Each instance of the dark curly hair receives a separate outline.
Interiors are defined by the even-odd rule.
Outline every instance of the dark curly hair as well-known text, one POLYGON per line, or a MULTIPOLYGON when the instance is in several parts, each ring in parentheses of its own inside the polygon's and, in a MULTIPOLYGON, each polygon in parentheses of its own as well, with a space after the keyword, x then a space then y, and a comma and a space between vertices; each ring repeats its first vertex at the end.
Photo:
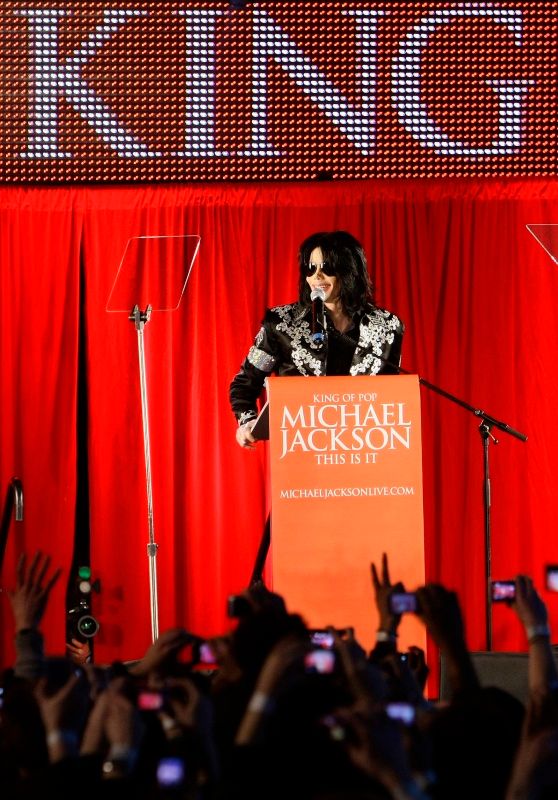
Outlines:
POLYGON ((312 251, 319 247, 322 252, 325 262, 331 266, 340 282, 340 299, 346 313, 350 316, 363 312, 367 304, 374 304, 373 286, 368 273, 366 257, 362 245, 353 235, 345 231, 339 231, 314 233, 303 241, 299 248, 298 256, 299 266, 299 302, 306 306, 310 305, 310 288, 306 280, 308 273, 307 269, 312 251))

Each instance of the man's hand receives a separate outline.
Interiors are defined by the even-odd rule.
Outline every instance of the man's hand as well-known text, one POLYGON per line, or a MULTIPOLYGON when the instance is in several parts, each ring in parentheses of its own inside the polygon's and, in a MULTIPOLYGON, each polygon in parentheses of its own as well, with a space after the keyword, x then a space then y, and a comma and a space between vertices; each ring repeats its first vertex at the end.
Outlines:
POLYGON ((387 553, 382 553, 381 578, 374 563, 371 564, 371 573, 377 609, 379 614, 379 630, 395 634, 401 619, 400 615, 393 614, 390 607, 390 596, 394 593, 405 591, 403 584, 400 582, 392 585, 390 578, 389 571, 387 553))
POLYGON ((236 435, 236 439, 239 445, 244 448, 251 449, 255 447, 257 441, 252 434, 252 430, 256 422, 256 419, 252 419, 237 428, 236 435))
POLYGON ((548 613, 546 605, 538 593, 530 576, 522 575, 518 575, 515 580, 516 590, 515 601, 510 604, 514 607, 518 616, 527 630, 531 627, 544 626, 548 624, 548 613))
POLYGON ((167 674, 168 670, 175 664, 181 651, 188 645, 192 645, 198 638, 181 627, 166 630, 149 646, 142 659, 129 667, 128 672, 134 676, 145 677, 150 677, 167 674))
POLYGON ((37 550, 27 570, 26 555, 22 554, 18 561, 16 575, 16 588, 8 592, 14 618, 16 631, 38 627, 43 616, 51 590, 62 573, 61 568, 56 569, 49 578, 47 574, 50 566, 50 556, 43 556, 41 552, 37 550))
POLYGON ((420 611, 419 615, 423 620, 436 643, 444 651, 448 649, 466 649, 464 626, 462 614, 458 599, 457 594, 438 584, 429 584, 416 590, 420 606, 420 611))
POLYGON ((71 642, 66 643, 66 653, 68 658, 76 664, 81 665, 91 662, 91 649, 88 642, 83 642, 72 637, 71 642))

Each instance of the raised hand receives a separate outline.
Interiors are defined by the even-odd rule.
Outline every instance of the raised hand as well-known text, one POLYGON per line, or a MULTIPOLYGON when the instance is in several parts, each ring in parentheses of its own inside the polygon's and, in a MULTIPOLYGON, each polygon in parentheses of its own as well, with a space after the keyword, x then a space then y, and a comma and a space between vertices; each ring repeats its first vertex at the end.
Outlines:
POLYGON ((51 560, 50 556, 37 551, 33 557, 27 569, 27 556, 23 553, 18 560, 16 575, 16 587, 8 592, 15 623, 16 631, 37 628, 44 614, 50 593, 61 574, 61 567, 48 575, 51 560))
POLYGON ((47 674, 38 680, 33 690, 44 724, 50 761, 54 762, 77 753, 89 706, 89 693, 87 681, 82 671, 73 669, 70 660, 56 659, 47 660, 47 674))
POLYGON ((464 623, 457 595, 453 592, 438 584, 428 584, 417 591, 417 597, 419 604, 419 617, 423 619, 430 633, 441 650, 460 648, 464 647, 464 623))
POLYGON ((528 680, 531 702, 537 702, 538 695, 547 696, 558 683, 558 672, 551 645, 551 631, 549 625, 549 618, 546 605, 537 591, 531 578, 525 575, 518 575, 515 580, 515 600, 510 604, 517 614, 524 627, 529 647, 528 672, 528 680))
POLYGON ((129 672, 136 676, 146 676, 153 673, 166 672, 169 666, 176 661, 179 653, 186 645, 191 644, 198 638, 182 628, 174 628, 163 631, 154 643, 150 645, 144 656, 138 663, 133 665, 129 668, 129 672))
POLYGON ((527 630, 534 627, 548 625, 548 612, 545 604, 536 589, 531 578, 525 575, 518 575, 515 580, 516 587, 515 600, 511 605, 514 607, 520 619, 527 630))
POLYGON ((374 589, 376 605, 379 615, 379 630, 395 635, 402 616, 392 613, 390 606, 390 598, 392 594, 405 591, 403 584, 399 582, 392 584, 390 578, 387 554, 382 553, 381 576, 375 564, 371 562, 371 568, 372 584, 374 589))
POLYGON ((419 608, 418 615, 423 621, 438 646, 447 659, 448 679, 454 693, 469 689, 476 689, 479 683, 472 659, 466 643, 463 618, 457 594, 438 584, 428 584, 416 591, 419 608))

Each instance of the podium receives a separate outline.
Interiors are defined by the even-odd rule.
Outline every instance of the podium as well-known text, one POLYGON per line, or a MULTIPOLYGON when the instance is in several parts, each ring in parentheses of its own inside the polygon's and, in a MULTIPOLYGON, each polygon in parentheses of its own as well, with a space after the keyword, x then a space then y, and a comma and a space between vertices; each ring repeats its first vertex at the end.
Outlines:
MULTIPOLYGON (((322 377, 272 377, 268 378, 269 448, 271 492, 271 582, 273 590, 284 596, 289 611, 300 613, 311 628, 354 627, 357 640, 367 649, 373 648, 378 624, 370 564, 381 565, 382 552, 387 552, 392 582, 402 581, 407 591, 413 591, 425 581, 420 401, 419 378, 415 375, 322 377)), ((412 614, 404 614, 400 627, 399 650, 415 645, 426 649, 425 626, 412 614)))

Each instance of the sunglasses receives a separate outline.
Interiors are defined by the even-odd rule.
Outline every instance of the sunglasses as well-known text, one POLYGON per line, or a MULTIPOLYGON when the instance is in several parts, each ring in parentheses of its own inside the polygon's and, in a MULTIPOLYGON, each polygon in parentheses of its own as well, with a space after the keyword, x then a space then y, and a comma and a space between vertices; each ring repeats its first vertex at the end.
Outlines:
POLYGON ((315 263, 309 262, 306 267, 306 272, 307 276, 313 275, 318 269, 325 275, 331 277, 337 274, 335 269, 332 265, 327 262, 315 263))

